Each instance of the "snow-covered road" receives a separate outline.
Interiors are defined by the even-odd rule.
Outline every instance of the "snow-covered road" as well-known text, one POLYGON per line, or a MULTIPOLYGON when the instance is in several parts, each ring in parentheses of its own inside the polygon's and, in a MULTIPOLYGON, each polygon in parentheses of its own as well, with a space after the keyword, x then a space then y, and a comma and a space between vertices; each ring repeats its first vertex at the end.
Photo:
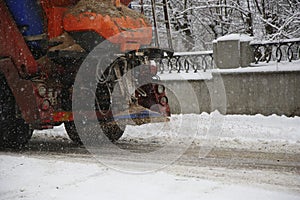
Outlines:
POLYGON ((255 170, 237 169, 206 167, 194 167, 178 166, 174 165, 161 171, 140 175, 136 175, 117 172, 86 159, 83 160, 63 157, 50 158, 12 155, 2 155, 0 159, 1 163, 1 199, 38 199, 108 199, 170 199, 174 200, 181 199, 250 199, 264 199, 277 200, 299 199, 299 191, 293 190, 290 184, 294 181, 294 188, 299 182, 299 177, 292 173, 257 169, 255 170), (288 184, 284 186, 273 184, 278 179, 288 184), (262 180, 271 181, 263 184, 262 180))
POLYGON ((196 115, 173 116, 169 125, 174 126, 187 119, 190 123, 180 124, 186 132, 197 132, 187 150, 172 163, 166 165, 167 161, 172 161, 172 152, 176 151, 176 145, 188 140, 184 133, 179 133, 175 131, 167 132, 164 127, 157 124, 151 124, 138 127, 128 127, 123 137, 116 145, 121 151, 116 151, 109 148, 101 150, 101 157, 93 155, 86 149, 70 143, 63 126, 47 131, 36 131, 32 140, 26 148, 19 152, 8 150, 0 152, 0 199, 134 199, 230 199, 276 199, 280 200, 291 199, 300 199, 300 117, 290 118, 282 116, 225 116, 222 124, 220 133, 211 135, 203 134, 211 127, 212 115, 204 114, 196 115), (156 151, 172 141, 176 141, 164 151, 153 160, 143 160, 144 156, 150 152, 156 151), (143 169, 160 169, 160 170, 136 174, 143 169), (209 149, 204 158, 200 151, 204 149, 209 149), (124 151, 131 151, 133 154, 124 154, 124 151))
MULTIPOLYGON (((261 199, 280 200, 284 199, 288 200, 299 199, 299 193, 289 190, 285 187, 277 186, 270 184, 255 183, 253 178, 248 183, 249 177, 267 176, 275 178, 293 179, 291 174, 283 174, 277 172, 254 170, 250 171, 244 170, 235 170, 207 168, 202 168, 196 169, 200 173, 198 177, 192 177, 179 175, 173 172, 178 172, 179 169, 166 169, 162 171, 149 174, 137 175, 120 173, 109 169, 92 162, 74 162, 74 160, 57 159, 33 158, 25 156, 7 156, 1 156, 1 195, 1 199, 39 199, 102 199, 170 199, 231 199, 261 199)), ((187 174, 191 169, 189 168, 183 169, 187 174)))

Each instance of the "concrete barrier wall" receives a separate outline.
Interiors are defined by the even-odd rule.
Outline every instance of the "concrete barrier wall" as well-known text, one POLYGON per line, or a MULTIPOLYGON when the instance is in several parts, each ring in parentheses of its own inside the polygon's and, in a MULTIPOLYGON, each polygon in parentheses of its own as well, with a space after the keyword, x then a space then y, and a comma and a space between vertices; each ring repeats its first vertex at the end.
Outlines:
MULTIPOLYGON (((182 80, 167 81, 167 85, 173 87, 180 88, 180 90, 176 90, 176 96, 171 90, 167 91, 172 113, 176 114, 183 113, 187 113, 210 112, 217 109, 222 113, 233 114, 248 114, 246 115, 258 114, 269 115, 274 114, 290 116, 300 116, 300 71, 287 72, 262 72, 240 73, 222 73, 220 78, 214 78, 211 80, 194 80, 188 81, 189 84, 193 89, 196 96, 194 101, 198 101, 199 108, 192 107, 190 100, 189 102, 189 106, 185 106, 183 110, 180 109, 184 106, 179 104, 185 104, 183 100, 178 101, 177 96, 184 96, 185 99, 190 98, 186 91, 186 87, 182 80), (224 88, 222 88, 220 82, 224 82, 224 88), (184 91, 184 95, 180 94, 180 91, 184 91)), ((213 74, 213 77, 218 77, 218 74, 213 74)))

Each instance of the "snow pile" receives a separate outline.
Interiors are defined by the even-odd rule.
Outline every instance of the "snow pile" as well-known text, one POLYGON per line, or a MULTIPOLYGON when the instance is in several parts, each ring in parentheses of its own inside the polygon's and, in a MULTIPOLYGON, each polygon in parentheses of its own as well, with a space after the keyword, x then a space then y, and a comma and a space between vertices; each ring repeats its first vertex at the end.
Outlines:
POLYGON ((260 115, 251 116, 243 115, 231 115, 215 117, 211 114, 204 113, 200 115, 195 115, 191 114, 187 115, 178 115, 172 116, 169 127, 176 127, 173 129, 166 130, 156 124, 148 124, 138 127, 128 126, 122 139, 133 139, 144 142, 159 141, 163 144, 175 139, 180 140, 186 140, 187 137, 194 137, 194 141, 197 145, 223 148, 232 148, 245 149, 257 151, 285 153, 290 152, 300 152, 300 117, 291 118, 273 115, 268 117, 260 115), (179 123, 181 127, 182 132, 174 131, 179 123), (180 124, 181 121, 186 122, 180 124))
MULTIPOLYGON (((177 142, 189 140, 201 145, 209 145, 212 147, 237 148, 247 149, 259 151, 280 152, 300 152, 300 117, 289 118, 284 116, 273 115, 268 117, 260 115, 251 116, 245 115, 230 115, 224 116, 204 113, 200 115, 193 114, 183 115, 174 115, 170 118, 170 122, 164 123, 159 123, 147 124, 140 126, 127 126, 124 134, 121 140, 130 141, 135 141, 145 143, 154 142, 164 144, 178 140, 177 142)), ((49 138, 66 140, 68 137, 62 125, 52 130, 35 131, 32 138, 41 140, 49 138)))
POLYGON ((50 140, 48 139, 55 140, 69 140, 69 138, 65 129, 64 125, 60 125, 62 126, 57 126, 52 129, 40 130, 35 130, 33 134, 32 139, 43 140, 50 140))

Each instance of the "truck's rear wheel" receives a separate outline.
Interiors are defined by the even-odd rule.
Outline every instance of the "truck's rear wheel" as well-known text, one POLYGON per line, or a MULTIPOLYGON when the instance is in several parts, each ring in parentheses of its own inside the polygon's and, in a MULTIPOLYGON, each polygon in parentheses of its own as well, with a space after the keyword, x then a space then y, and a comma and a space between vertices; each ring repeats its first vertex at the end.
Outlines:
POLYGON ((74 122, 66 122, 64 123, 66 131, 69 137, 73 142, 77 144, 82 145, 82 142, 76 129, 75 124, 74 122))
MULTIPOLYGON (((109 140, 113 142, 118 140, 123 134, 124 133, 124 129, 120 128, 117 124, 107 123, 100 123, 100 125, 104 134, 106 135, 109 140)), ((74 122, 65 122, 65 128, 70 139, 75 143, 81 145, 83 144, 78 133, 74 122)))
POLYGON ((115 123, 100 123, 100 125, 104 134, 108 137, 109 140, 113 142, 119 140, 122 136, 125 130, 125 126, 123 127, 121 127, 115 123))
MULTIPOLYGON (((113 142, 117 140, 123 135, 124 131, 126 125, 119 125, 115 122, 105 121, 105 116, 104 119, 99 119, 99 123, 102 130, 102 134, 103 132, 109 140, 113 142)), ((95 101, 96 112, 100 112, 104 115, 108 113, 111 108, 111 94, 109 93, 109 89, 105 87, 101 89, 99 84, 96 93, 97 100, 95 101)), ((75 143, 81 145, 83 144, 79 134, 78 133, 76 129, 75 123, 73 121, 69 122, 65 122, 65 128, 68 135, 71 140, 75 143)))
POLYGON ((30 128, 21 117, 16 117, 17 106, 13 95, 3 75, 0 74, 0 147, 19 148, 23 146, 28 142, 31 137, 33 132, 30 128))

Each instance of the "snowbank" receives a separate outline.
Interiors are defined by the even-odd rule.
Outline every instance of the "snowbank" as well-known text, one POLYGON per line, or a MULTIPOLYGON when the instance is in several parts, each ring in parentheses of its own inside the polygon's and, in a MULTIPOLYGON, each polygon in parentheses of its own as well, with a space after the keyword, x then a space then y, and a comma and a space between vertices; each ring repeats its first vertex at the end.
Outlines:
MULTIPOLYGON (((273 115, 268 117, 260 115, 251 116, 245 115, 229 115, 223 116, 215 113, 211 114, 204 113, 200 115, 193 114, 185 115, 173 115, 169 123, 164 124, 162 123, 147 124, 140 126, 127 126, 124 134, 121 140, 134 140, 146 143, 156 141, 154 142, 164 144, 175 140, 184 141, 188 138, 198 144, 203 143, 212 147, 237 148, 248 149, 257 151, 278 152, 286 153, 289 152, 300 152, 300 117, 289 118, 285 116, 281 116, 273 115)), ((68 137, 62 125, 52 130, 34 131, 33 139, 50 139, 48 138, 68 140, 68 137)))

